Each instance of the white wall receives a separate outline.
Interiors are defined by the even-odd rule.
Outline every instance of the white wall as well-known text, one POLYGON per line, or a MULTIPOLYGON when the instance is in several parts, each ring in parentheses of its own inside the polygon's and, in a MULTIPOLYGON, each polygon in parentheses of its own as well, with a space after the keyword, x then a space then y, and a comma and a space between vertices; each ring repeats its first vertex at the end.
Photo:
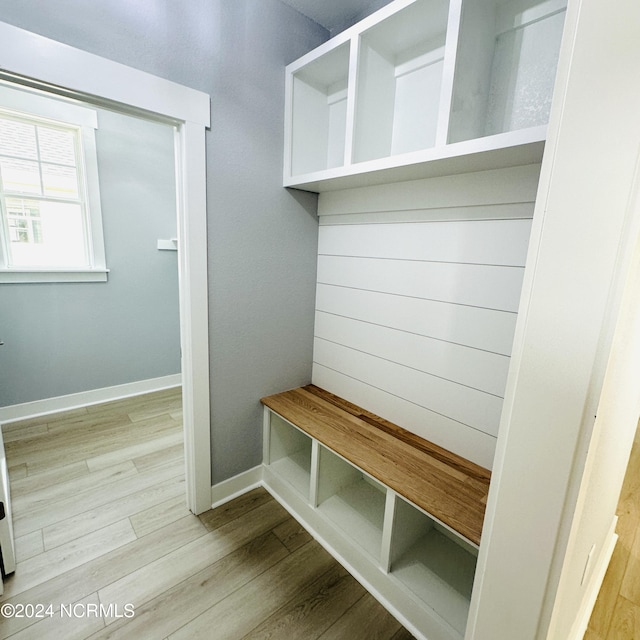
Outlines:
MULTIPOLYGON (((543 162, 519 318, 483 536, 469 636, 477 640, 567 640, 606 549, 637 415, 632 409, 637 399, 637 378, 616 388, 614 403, 621 411, 612 413, 605 378, 620 306, 620 294, 638 232, 637 208, 629 208, 640 147, 640 95, 637 78, 637 62, 640 58, 640 5, 634 0, 621 0, 612 12, 610 3, 577 0, 569 6, 546 151, 543 162), (584 585, 580 584, 592 547, 594 562, 584 585), (596 414, 608 424, 596 425, 596 414)), ((638 366, 627 363, 619 372, 632 374, 638 366)))
POLYGON ((539 165, 416 181, 381 187, 369 187, 321 194, 319 204, 320 223, 313 378, 315 384, 351 400, 417 434, 486 467, 491 468, 501 412, 529 236, 539 165))
POLYGON ((621 254, 619 287, 626 283, 624 292, 613 290, 611 301, 612 316, 610 329, 615 329, 593 430, 581 477, 575 479, 581 481, 561 575, 548 638, 581 638, 588 621, 612 548, 611 530, 626 469, 626 464, 636 433, 640 411, 640 197, 640 180, 636 179, 636 192, 630 212, 634 216, 625 235, 629 238, 629 250, 635 238, 635 247, 632 257, 621 254), (623 293, 617 324, 613 322, 619 303, 618 296, 623 293), (581 612, 577 619, 573 617, 575 611, 581 612), (626 282, 623 274, 628 266, 626 282))

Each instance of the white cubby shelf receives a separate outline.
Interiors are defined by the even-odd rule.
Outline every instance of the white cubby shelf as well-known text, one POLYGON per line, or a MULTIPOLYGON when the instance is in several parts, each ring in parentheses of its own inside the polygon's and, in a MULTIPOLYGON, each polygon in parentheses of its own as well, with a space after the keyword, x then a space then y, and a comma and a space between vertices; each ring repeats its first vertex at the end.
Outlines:
POLYGON ((312 384, 262 399, 265 406, 263 480, 266 487, 301 523, 417 637, 432 640, 461 640, 465 635, 490 476, 490 472, 312 384))
POLYGON ((566 9, 566 0, 396 0, 286 67, 284 186, 319 192, 541 162, 566 9))

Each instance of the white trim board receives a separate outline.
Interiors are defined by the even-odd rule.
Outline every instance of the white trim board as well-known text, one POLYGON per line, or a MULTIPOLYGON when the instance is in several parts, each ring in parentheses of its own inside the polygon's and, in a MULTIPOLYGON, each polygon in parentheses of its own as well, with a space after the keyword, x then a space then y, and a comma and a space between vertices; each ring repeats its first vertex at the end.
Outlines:
POLYGON ((0 77, 19 83, 35 85, 61 95, 77 97, 137 115, 171 122, 176 128, 176 156, 178 252, 184 431, 188 507, 196 514, 209 509, 211 495, 210 418, 207 253, 205 128, 210 126, 210 98, 207 94, 106 59, 7 24, 0 22, 0 77))
POLYGON ((210 123, 209 96, 202 92, 113 61, 5 23, 0 22, 0 50, 2 54, 0 68, 23 77, 41 81, 69 91, 105 99, 181 121, 191 121, 208 127, 210 123), (24 49, 29 49, 29 55, 25 55, 24 49), (46 76, 42 71, 47 65, 46 76))
POLYGON ((587 630, 588 624, 613 554, 619 536, 616 532, 616 527, 619 516, 615 516, 610 529, 605 540, 596 564, 593 568, 590 579, 585 589, 583 599, 569 636, 568 640, 582 640, 587 630))
POLYGON ((257 466, 212 486, 211 489, 211 508, 214 509, 252 490, 261 486, 265 486, 263 480, 263 464, 257 466))
POLYGON ((91 390, 4 407, 0 407, 0 424, 5 424, 35 417, 113 401, 144 394, 181 386, 181 373, 167 376, 133 382, 115 386, 91 390))

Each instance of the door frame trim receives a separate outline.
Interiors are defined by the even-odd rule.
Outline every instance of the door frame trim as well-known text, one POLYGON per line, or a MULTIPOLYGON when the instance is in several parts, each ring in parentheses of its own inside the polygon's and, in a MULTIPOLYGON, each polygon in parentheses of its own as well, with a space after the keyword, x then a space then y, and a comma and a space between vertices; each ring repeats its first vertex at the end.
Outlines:
POLYGON ((211 460, 208 313, 205 131, 210 125, 210 95, 10 25, 0 21, 0 74, 3 78, 24 84, 38 86, 59 94, 77 98, 137 115, 163 120, 175 126, 179 281, 184 433, 185 437, 185 468, 188 508, 197 514, 211 508, 211 460))

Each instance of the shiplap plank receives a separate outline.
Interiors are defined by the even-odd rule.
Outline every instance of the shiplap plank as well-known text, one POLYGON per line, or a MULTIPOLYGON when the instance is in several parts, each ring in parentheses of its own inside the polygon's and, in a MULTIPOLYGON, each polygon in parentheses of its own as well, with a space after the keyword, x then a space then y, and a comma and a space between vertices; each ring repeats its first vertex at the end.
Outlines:
POLYGON ((491 466, 516 323, 540 168, 539 164, 321 193, 319 200, 320 225, 316 309, 316 339, 313 374, 315 383, 381 414, 422 436, 486 466, 491 466))
POLYGON ((524 272, 524 268, 461 264, 439 263, 328 256, 318 256, 318 283, 420 298, 506 311, 517 311, 524 272))
POLYGON ((503 397, 509 364, 508 357, 414 334, 322 312, 316 312, 315 333, 316 337, 339 344, 461 384, 492 394, 503 397))
MULTIPOLYGON (((339 345, 316 338, 314 342, 314 362, 330 369, 337 371, 397 396, 470 427, 480 430, 489 435, 496 436, 502 407, 502 399, 492 395, 439 378, 339 345)), ((364 408, 372 410, 365 403, 364 408)))
POLYGON ((373 224, 324 226, 320 227, 318 253, 322 255, 362 257, 461 263, 470 264, 517 266, 524 267, 526 258, 531 226, 531 220, 487 220, 483 221, 462 221, 394 224, 373 224))
POLYGON ((318 284, 316 306, 319 311, 376 324, 433 338, 510 356, 517 314, 474 307, 459 306, 441 302, 386 294, 377 292, 349 289, 338 286, 318 284))
POLYGON ((424 208, 384 211, 377 211, 354 213, 347 213, 332 215, 326 212, 319 219, 320 226, 329 225, 356 224, 385 224, 458 221, 503 220, 516 219, 533 219, 534 202, 525 202, 523 203, 504 203, 483 205, 436 208, 424 208))
POLYGON ((405 428, 413 433, 488 469, 492 468, 496 438, 431 411, 399 397, 316 363, 313 368, 312 379, 314 384, 366 408, 370 411, 405 428))
POLYGON ((382 211, 394 211, 424 208, 426 202, 430 208, 458 207, 493 204, 531 202, 535 200, 539 177, 540 165, 534 164, 509 168, 380 185, 324 192, 319 195, 318 212, 320 216, 382 211))

